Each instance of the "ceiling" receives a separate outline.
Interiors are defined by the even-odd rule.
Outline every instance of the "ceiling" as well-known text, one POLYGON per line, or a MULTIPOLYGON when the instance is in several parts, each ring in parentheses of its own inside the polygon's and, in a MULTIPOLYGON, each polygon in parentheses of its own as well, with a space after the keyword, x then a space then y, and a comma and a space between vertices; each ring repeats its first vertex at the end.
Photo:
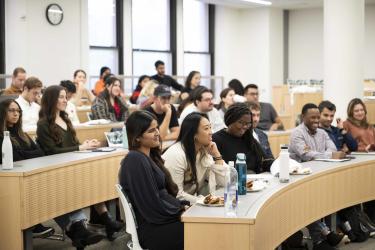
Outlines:
MULTIPOLYGON (((313 8, 322 7, 324 1, 322 0, 267 0, 271 2, 272 2, 272 7, 280 8, 285 9, 294 9, 309 8, 313 8)), ((212 4, 227 6, 237 8, 249 8, 264 7, 264 5, 256 4, 240 0, 200 0, 200 1, 212 4)), ((365 0, 366 4, 375 4, 375 0, 365 0)))

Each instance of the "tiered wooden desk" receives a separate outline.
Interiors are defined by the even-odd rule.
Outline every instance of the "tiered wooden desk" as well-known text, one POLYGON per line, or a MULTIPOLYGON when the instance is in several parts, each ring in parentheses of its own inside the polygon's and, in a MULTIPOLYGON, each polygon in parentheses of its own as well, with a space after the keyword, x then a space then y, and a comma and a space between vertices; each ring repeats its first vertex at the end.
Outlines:
POLYGON ((16 162, 13 170, 0 170, 0 250, 19 250, 24 249, 23 231, 39 223, 56 217, 72 211, 105 201, 117 198, 117 196, 114 186, 118 181, 118 172, 121 160, 123 159, 127 151, 118 148, 116 151, 108 153, 91 152, 87 153, 75 152, 60 154, 16 162))
POLYGON ((373 182, 375 178, 375 156, 358 156, 353 161, 339 163, 317 162, 309 162, 302 165, 312 168, 313 174, 305 176, 291 176, 291 181, 286 184, 279 183, 278 178, 272 178, 267 188, 260 192, 239 196, 238 218, 225 218, 223 207, 206 207, 195 205, 182 215, 182 220, 184 224, 184 250, 204 250, 208 249, 225 250, 229 249, 244 250, 273 250, 290 235, 312 222, 343 208, 367 201, 375 199, 375 186, 373 182))
MULTIPOLYGON (((124 124, 123 122, 120 122, 116 123, 112 123, 100 125, 78 125, 74 126, 78 138, 81 143, 86 140, 91 139, 95 139, 99 140, 102 144, 102 145, 106 145, 106 139, 104 133, 104 132, 108 132, 113 128, 122 128, 124 124)), ((32 138, 36 138, 36 131, 34 130, 30 130, 25 132, 32 138)))
POLYGON ((272 131, 267 133, 270 146, 272 152, 275 158, 278 157, 278 156, 280 152, 280 145, 283 144, 289 144, 290 136, 291 131, 272 131))
POLYGON ((375 123, 375 99, 364 99, 364 102, 366 106, 367 110, 367 119, 369 123, 374 125, 375 123))

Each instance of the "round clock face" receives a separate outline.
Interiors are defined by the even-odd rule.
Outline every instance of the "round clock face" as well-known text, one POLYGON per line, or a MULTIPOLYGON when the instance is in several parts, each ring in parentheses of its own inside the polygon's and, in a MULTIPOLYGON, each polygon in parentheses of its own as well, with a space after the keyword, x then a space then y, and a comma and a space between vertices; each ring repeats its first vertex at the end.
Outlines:
POLYGON ((47 6, 46 13, 46 17, 49 23, 53 25, 57 25, 61 23, 63 19, 63 11, 61 7, 57 4, 51 4, 47 6))

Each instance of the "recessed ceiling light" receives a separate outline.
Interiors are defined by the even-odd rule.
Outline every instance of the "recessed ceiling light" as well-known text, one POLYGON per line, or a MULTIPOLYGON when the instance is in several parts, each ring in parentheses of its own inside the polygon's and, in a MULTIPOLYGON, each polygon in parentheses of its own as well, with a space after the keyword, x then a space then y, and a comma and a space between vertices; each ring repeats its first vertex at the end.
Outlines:
POLYGON ((272 2, 263 0, 241 0, 243 1, 253 3, 265 5, 272 5, 272 2))

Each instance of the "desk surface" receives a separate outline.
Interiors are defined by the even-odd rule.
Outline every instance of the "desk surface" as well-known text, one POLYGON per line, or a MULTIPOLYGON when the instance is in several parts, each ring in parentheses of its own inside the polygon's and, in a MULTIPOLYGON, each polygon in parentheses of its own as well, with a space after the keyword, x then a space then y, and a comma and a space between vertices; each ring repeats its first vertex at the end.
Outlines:
POLYGON ((375 198, 375 187, 373 187, 375 156, 358 156, 349 162, 320 162, 314 161, 303 163, 303 167, 310 167, 314 173, 307 175, 291 176, 289 183, 280 183, 277 178, 270 179, 268 187, 263 191, 255 193, 248 193, 244 196, 239 196, 238 218, 225 218, 223 207, 206 207, 195 205, 183 214, 182 220, 185 224, 185 249, 201 249, 213 247, 210 242, 220 242, 220 237, 225 237, 224 243, 216 249, 226 249, 230 246, 236 246, 236 249, 273 249, 294 232, 314 221, 338 210, 365 201, 375 198), (219 239, 213 239, 213 235, 219 235, 219 239), (242 235, 242 239, 238 241, 238 235, 242 235), (210 229, 209 236, 205 231, 210 229), (227 236, 223 235, 227 230, 227 236))

